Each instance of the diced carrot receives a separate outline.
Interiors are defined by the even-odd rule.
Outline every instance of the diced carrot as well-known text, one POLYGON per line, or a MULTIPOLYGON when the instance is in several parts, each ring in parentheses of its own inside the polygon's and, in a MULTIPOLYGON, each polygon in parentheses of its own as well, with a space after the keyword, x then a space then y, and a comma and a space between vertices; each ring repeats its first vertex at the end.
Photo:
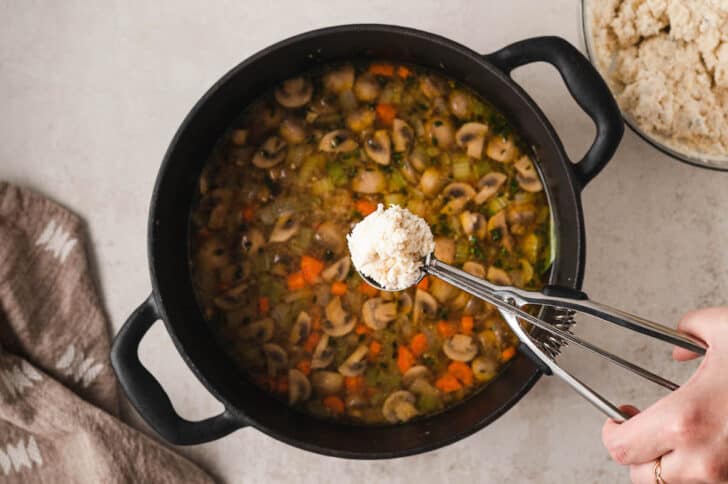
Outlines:
POLYGON ((360 199, 355 202, 355 208, 361 215, 365 217, 375 211, 378 206, 372 202, 364 199, 360 199))
POLYGON ((392 77, 394 74, 394 66, 390 64, 384 64, 374 63, 376 64, 371 64, 369 68, 369 72, 374 75, 379 75, 388 77, 392 77))
POLYGON ((359 323, 355 328, 355 334, 359 335, 371 333, 371 329, 363 323, 359 323))
POLYGON ((307 338, 304 344, 304 350, 310 353, 313 352, 321 337, 321 334, 318 332, 311 332, 307 338))
POLYGON ((382 123, 386 126, 391 126, 396 115, 396 111, 394 107, 390 104, 384 103, 379 103, 376 107, 376 112, 378 117, 382 123))
POLYGON ((345 377, 344 381, 346 389, 348 393, 357 393, 362 391, 364 387, 364 380, 362 376, 356 376, 352 377, 345 377))
POLYGON ((436 387, 445 393, 450 393, 462 389, 462 385, 455 376, 449 373, 446 373, 436 380, 435 385, 436 387))
POLYGON ((372 340, 369 346, 368 357, 370 360, 374 360, 382 350, 382 345, 379 341, 375 340, 372 340))
POLYGON ((244 221, 252 221, 254 218, 255 212, 253 207, 251 206, 245 206, 241 211, 241 216, 244 221))
POLYGON ((304 278, 303 273, 301 271, 291 274, 287 278, 287 282, 288 290, 292 291, 299 290, 305 287, 306 282, 304 278))
POLYGON ((466 363, 458 361, 453 361, 448 367, 448 372, 457 378, 461 382, 466 386, 469 386, 473 384, 473 374, 472 370, 466 363))
POLYGON ((370 297, 375 297, 377 296, 379 292, 376 288, 365 282, 361 282, 358 289, 359 292, 366 295, 370 297))
POLYGON ((331 286, 331 294, 338 296, 342 296, 346 294, 348 287, 346 283, 339 281, 335 281, 331 286))
POLYGON ((422 333, 418 333, 413 337, 411 341, 410 346, 412 353, 416 356, 420 356, 426 351, 428 346, 428 342, 426 336, 422 333))
POLYGON ((505 348, 502 352, 501 357, 503 361, 507 361, 514 357, 516 353, 516 348, 512 346, 505 348))
POLYGON ((304 255, 301 259, 301 271, 303 275, 304 280, 309 284, 314 284, 317 282, 319 274, 320 274, 324 267, 324 263, 321 261, 313 257, 304 255))
POLYGON ((430 277, 426 276, 416 285, 417 289, 420 289, 426 291, 429 289, 429 278, 430 277))
POLYGON ((397 74, 400 78, 404 79, 408 78, 411 74, 411 70, 404 66, 399 66, 397 69, 397 74))
POLYGON ((442 320, 436 324, 438 334, 443 338, 448 338, 452 336, 456 333, 456 328, 452 323, 442 320))
POLYGON ((472 316, 465 315, 461 317, 461 330, 463 334, 470 335, 472 334, 474 325, 474 320, 472 316))
POLYGON ((340 397, 334 395, 330 395, 323 399, 323 405, 330 411, 334 414, 338 415, 343 414, 344 410, 344 403, 340 397))
POLYGON ((309 375, 311 371, 311 360, 306 359, 302 359, 304 360, 300 360, 295 367, 305 375, 309 375))
POLYGON ((275 382, 276 384, 275 390, 280 393, 287 393, 289 389, 289 382, 287 377, 283 376, 282 376, 275 382))
POLYGON ((400 345, 398 348, 398 352, 397 363, 399 369, 402 374, 406 373, 415 363, 415 358, 411 351, 404 345, 400 345))
POLYGON ((270 301, 268 297, 263 296, 258 299, 258 310, 260 315, 263 316, 267 315, 270 309, 270 301))

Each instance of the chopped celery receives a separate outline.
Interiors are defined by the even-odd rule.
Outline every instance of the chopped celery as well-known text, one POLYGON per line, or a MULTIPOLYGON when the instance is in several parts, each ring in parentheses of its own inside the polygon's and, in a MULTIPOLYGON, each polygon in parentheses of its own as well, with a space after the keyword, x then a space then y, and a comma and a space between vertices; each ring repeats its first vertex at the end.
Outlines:
POLYGON ((455 264, 462 264, 468 260, 470 251, 470 245, 467 241, 463 240, 458 240, 456 245, 455 256, 455 264))
POLYGON ((494 170, 493 169, 490 161, 486 160, 479 160, 474 166, 474 170, 477 178, 479 179, 494 170))
POLYGON ((467 156, 459 155, 453 158, 452 172, 454 179, 460 181, 468 181, 471 177, 471 164, 470 160, 467 156))
POLYGON ((508 202, 506 197, 502 196, 503 197, 498 197, 493 199, 488 202, 487 208, 489 216, 493 216, 502 210, 507 206, 508 202))
POLYGON ((485 113, 485 105, 481 102, 474 99, 472 101, 472 111, 475 116, 483 116, 485 113))
POLYGON ((270 258, 269 254, 264 252, 258 256, 250 259, 251 271, 254 273, 263 273, 267 272, 270 268, 270 258))
POLYGON ((307 252, 310 246, 313 239, 314 232, 311 228, 307 227, 301 227, 296 235, 289 241, 288 246, 289 250, 293 253, 297 255, 302 255, 307 252))
POLYGON ((314 195, 318 196, 322 196, 326 195, 331 192, 335 189, 334 183, 330 178, 326 177, 315 181, 311 186, 311 190, 314 195))
POLYGON ((413 213, 421 217, 425 216, 427 212, 427 202, 422 199, 410 199, 406 207, 413 213))
POLYGON ((407 182, 401 174, 400 172, 395 170, 390 174, 388 182, 388 191, 392 192, 396 192, 407 186, 407 182))
POLYGON ((427 413, 435 411, 441 407, 441 400, 437 394, 429 393, 424 393, 419 396, 417 402, 417 406, 419 410, 423 413, 427 413))
POLYGON ((440 164, 443 166, 447 166, 451 165, 452 161, 452 160, 450 156, 447 152, 445 152, 440 155, 439 160, 440 164))
POLYGON ((391 193, 384 196, 384 203, 386 207, 393 205, 404 206, 406 202, 406 195, 399 193, 391 193))
POLYGON ((304 184, 308 183, 312 176, 324 168, 326 163, 326 157, 319 153, 315 153, 305 158, 305 159, 298 173, 298 181, 300 184, 304 184))

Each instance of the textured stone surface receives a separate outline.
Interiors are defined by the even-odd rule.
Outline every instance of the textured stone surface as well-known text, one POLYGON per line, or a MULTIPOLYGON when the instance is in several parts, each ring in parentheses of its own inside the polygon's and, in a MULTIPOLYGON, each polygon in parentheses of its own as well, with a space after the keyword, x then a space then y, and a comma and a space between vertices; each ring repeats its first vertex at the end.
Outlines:
MULTIPOLYGON (((305 30, 339 23, 378 22, 408 25, 443 34, 484 53, 525 37, 555 33, 578 43, 577 8, 575 1, 447 2, 416 0, 356 2, 304 2, 220 2, 214 8, 188 0, 110 2, 14 2, 0 1, 0 178, 41 190, 86 217, 92 235, 107 305, 116 330, 150 289, 145 250, 146 213, 155 175, 169 140, 191 106, 216 79, 242 59, 277 40, 305 30)), ((628 131, 616 157, 584 193, 589 255, 584 288, 595 298, 671 325, 688 309, 724 303, 728 287, 728 253, 721 249, 727 234, 728 174, 705 171, 681 164, 659 154, 628 131)), ((209 445, 179 449, 228 482, 269 483, 460 482, 509 483, 534 482, 552 483, 627 482, 627 472, 610 462, 599 441, 603 417, 557 380, 546 378, 518 405, 490 427, 461 442, 429 454, 391 461, 358 462, 322 457, 285 446, 249 428, 209 445)), ((183 364, 161 324, 156 324, 142 344, 141 357, 164 384, 181 415, 201 419, 220 409, 183 364)), ((545 109, 574 159, 586 149, 595 130, 568 96, 556 72, 543 65, 516 71, 516 77, 545 109)), ((561 361, 616 401, 647 405, 663 392, 578 351, 570 350, 561 361)), ((694 366, 672 363, 667 347, 583 321, 580 332, 680 382, 688 377, 694 366)), ((126 412, 137 426, 145 427, 127 405, 126 412)))

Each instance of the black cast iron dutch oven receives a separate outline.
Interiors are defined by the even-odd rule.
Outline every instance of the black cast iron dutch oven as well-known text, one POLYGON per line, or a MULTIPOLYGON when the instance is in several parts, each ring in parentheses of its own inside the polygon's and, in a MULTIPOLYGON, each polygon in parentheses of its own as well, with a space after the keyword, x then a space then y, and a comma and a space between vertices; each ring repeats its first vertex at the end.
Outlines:
POLYGON ((536 364, 521 352, 496 380, 467 400, 439 414, 394 426, 360 426, 317 419, 292 409, 242 377, 214 339, 195 300, 188 262, 188 222, 199 175, 214 143, 244 106, 275 84, 322 63, 365 58, 388 59, 427 66, 470 86, 504 113, 533 149, 552 209, 557 251, 550 279, 552 285, 578 289, 582 283, 585 255, 585 238, 580 192, 615 153, 624 129, 620 112, 604 81, 590 63, 571 45, 558 37, 533 38, 519 42, 484 56, 448 39, 425 32, 395 26, 373 25, 348 25, 304 33, 267 48, 238 65, 213 86, 192 109, 172 140, 158 175, 150 209, 148 250, 153 292, 130 317, 114 340, 111 357, 118 379, 135 408, 155 431, 172 444, 196 444, 218 439, 242 427, 251 426, 283 442, 318 453, 349 458, 392 458, 431 450, 463 438, 491 423, 524 396, 543 373, 536 364), (226 407, 222 414, 193 423, 178 416, 160 384, 141 364, 137 354, 140 341, 153 323, 161 319, 180 353, 199 380, 226 407), (531 98, 508 75, 517 66, 544 61, 556 67, 576 101, 595 122, 597 133, 593 144, 580 162, 572 164, 551 124, 531 98))

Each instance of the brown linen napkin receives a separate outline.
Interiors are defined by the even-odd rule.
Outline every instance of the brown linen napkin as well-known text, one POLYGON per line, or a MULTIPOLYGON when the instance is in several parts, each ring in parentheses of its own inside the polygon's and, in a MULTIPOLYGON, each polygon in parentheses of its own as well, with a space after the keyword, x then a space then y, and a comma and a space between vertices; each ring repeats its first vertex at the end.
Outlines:
POLYGON ((119 420, 118 387, 108 359, 110 342, 107 322, 89 268, 85 234, 80 219, 66 209, 30 191, 0 182, 0 482, 19 483, 113 483, 142 482, 146 483, 213 482, 207 474, 193 463, 167 449, 119 420))

